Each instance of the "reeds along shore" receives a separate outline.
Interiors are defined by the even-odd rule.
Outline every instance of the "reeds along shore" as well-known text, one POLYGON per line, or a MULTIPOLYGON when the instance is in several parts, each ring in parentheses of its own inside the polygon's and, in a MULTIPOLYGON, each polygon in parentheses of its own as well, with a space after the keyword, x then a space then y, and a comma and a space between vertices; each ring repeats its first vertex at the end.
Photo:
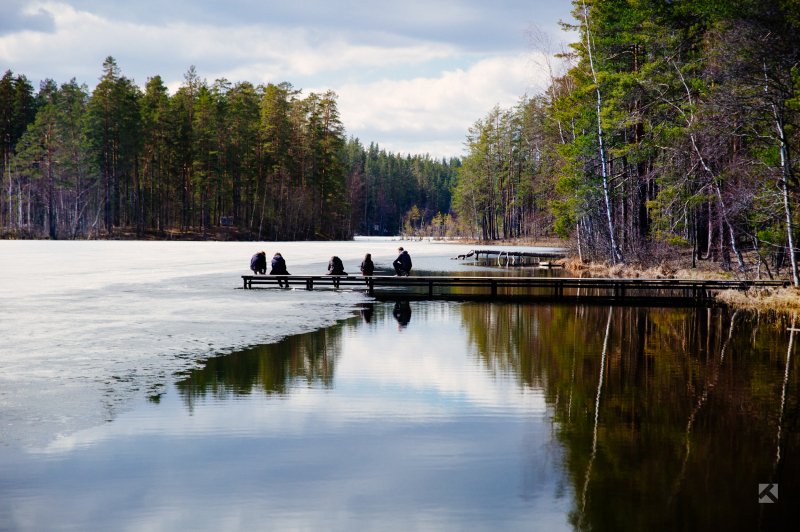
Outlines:
POLYGON ((800 290, 795 287, 789 287, 785 288, 756 288, 741 292, 729 290, 720 293, 716 298, 730 307, 745 309, 756 310, 796 311, 800 310, 800 290))
MULTIPOLYGON (((678 267, 665 262, 658 265, 646 268, 622 264, 610 265, 606 263, 588 263, 582 262, 576 257, 571 257, 563 260, 564 267, 570 274, 579 275, 587 273, 593 276, 616 278, 657 278, 692 279, 731 279, 735 275, 731 272, 713 268, 714 264, 708 264, 703 267, 695 268, 678 267)), ((755 288, 744 291, 729 290, 721 292, 717 295, 717 300, 733 308, 756 310, 795 311, 800 310, 800 289, 793 287, 779 287, 777 288, 755 288)))

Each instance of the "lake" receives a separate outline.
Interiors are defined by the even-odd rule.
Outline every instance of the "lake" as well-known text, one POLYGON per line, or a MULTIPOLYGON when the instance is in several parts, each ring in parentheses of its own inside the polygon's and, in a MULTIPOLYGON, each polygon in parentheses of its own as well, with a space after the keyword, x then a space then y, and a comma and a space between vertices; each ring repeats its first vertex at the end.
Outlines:
MULTIPOLYGON (((536 304, 416 303, 370 303, 351 291, 239 290, 250 254, 263 247, 270 253, 280 247, 292 273, 322 273, 329 256, 336 252, 353 272, 366 249, 381 267, 388 267, 399 242, 369 240, 350 243, 262 243, 0 242, 0 427, 0 530, 493 530, 794 529, 800 513, 798 369, 792 316, 736 312, 721 308, 658 308, 536 304)), ((488 268, 452 260, 465 246, 404 241, 420 271, 473 271, 488 268)))

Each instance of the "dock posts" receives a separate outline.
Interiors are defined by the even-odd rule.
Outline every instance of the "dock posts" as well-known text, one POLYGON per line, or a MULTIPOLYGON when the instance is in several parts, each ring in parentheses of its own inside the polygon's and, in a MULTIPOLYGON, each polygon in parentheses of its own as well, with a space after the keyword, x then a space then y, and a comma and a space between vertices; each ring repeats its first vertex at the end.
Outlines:
POLYGON ((550 278, 505 276, 470 277, 447 276, 411 277, 379 276, 375 277, 347 276, 340 277, 305 275, 286 276, 278 275, 242 275, 242 289, 286 287, 304 285, 307 291, 329 287, 335 288, 350 287, 379 298, 383 292, 395 296, 417 298, 465 300, 501 299, 506 300, 557 300, 623 302, 677 301, 683 303, 705 304, 714 301, 716 294, 723 290, 745 290, 753 286, 760 287, 783 286, 783 281, 749 281, 665 279, 550 278))
POLYGON ((613 299, 620 300, 624 299, 625 293, 625 288, 624 284, 620 283, 613 283, 613 299))
POLYGON ((555 297, 559 299, 563 298, 563 283, 560 281, 556 281, 554 284, 555 297))

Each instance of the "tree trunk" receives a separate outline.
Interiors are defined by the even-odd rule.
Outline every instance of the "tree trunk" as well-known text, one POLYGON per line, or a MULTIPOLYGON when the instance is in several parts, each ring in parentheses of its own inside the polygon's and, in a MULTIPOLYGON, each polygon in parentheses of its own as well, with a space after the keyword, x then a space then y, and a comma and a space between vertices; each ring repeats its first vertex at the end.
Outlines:
MULTIPOLYGON (((793 218, 789 193, 789 184, 793 182, 792 168, 790 163, 789 150, 786 139, 783 117, 775 103, 771 104, 775 122, 777 137, 779 144, 781 171, 780 185, 786 222, 788 249, 790 259, 792 280, 794 287, 800 286, 800 277, 798 274, 798 266, 795 254, 793 218)), ((765 84, 764 91, 768 92, 767 80, 768 82, 766 62, 764 65, 764 70, 765 84)))
MULTIPOLYGON (((695 135, 691 131, 691 127, 694 121, 694 115, 692 111, 686 119, 689 136, 693 149, 698 158, 701 165, 708 175, 710 179, 720 207, 720 215, 722 224, 728 228, 731 247, 735 254, 741 271, 745 272, 746 268, 742 254, 736 243, 736 238, 734 230, 727 217, 727 210, 716 175, 706 162, 697 144, 695 135)), ((693 105, 693 101, 690 90, 680 69, 673 62, 673 65, 681 80, 690 103, 693 105)), ((720 234, 723 244, 724 240, 720 234)))
POLYGON ((593 61, 591 34, 589 26, 588 14, 588 10, 584 1, 582 0, 584 19, 586 26, 586 43, 592 77, 594 82, 597 101, 596 106, 598 137, 598 146, 601 170, 603 192, 609 233, 610 236, 612 263, 623 262, 623 256, 617 244, 611 206, 605 153, 603 139, 603 131, 601 119, 602 98, 596 73, 593 61))

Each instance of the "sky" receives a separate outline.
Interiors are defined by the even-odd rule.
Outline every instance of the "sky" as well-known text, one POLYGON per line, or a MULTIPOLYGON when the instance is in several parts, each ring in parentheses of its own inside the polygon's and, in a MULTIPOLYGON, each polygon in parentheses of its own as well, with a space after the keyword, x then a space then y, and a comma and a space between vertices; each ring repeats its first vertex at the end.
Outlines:
POLYGON ((510 108, 524 96, 539 94, 549 83, 548 63, 559 74, 559 63, 544 58, 565 48, 576 34, 560 30, 559 21, 572 21, 570 0, 334 0, 236 0, 228 1, 192 0, 0 0, 0 68, 26 76, 38 91, 39 81, 49 78, 61 84, 73 78, 93 89, 101 75, 104 58, 114 56, 122 74, 143 88, 149 77, 159 75, 174 93, 191 66, 209 83, 221 78, 258 84, 289 82, 304 95, 332 90, 338 95, 338 107, 347 135, 394 153, 427 154, 439 159, 463 155, 467 129, 496 106, 510 108))

